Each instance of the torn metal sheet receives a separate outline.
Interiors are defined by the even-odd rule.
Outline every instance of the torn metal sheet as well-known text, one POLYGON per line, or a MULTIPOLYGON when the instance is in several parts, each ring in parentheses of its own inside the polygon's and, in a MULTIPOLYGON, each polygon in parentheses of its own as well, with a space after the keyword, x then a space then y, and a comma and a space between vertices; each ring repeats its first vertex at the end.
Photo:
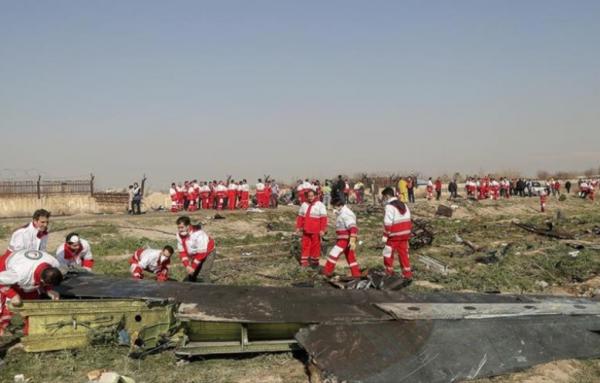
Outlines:
POLYGON ((300 331, 296 337, 300 344, 308 353, 325 378, 335 381, 371 383, 444 383, 493 376, 525 369, 535 365, 560 359, 600 357, 600 318, 593 316, 554 316, 499 318, 472 320, 439 320, 395 321, 376 324, 327 324, 311 326, 300 331))
MULTIPOLYGON (((228 286, 193 283, 171 282, 158 283, 150 280, 125 279, 87 273, 68 274, 65 281, 57 289, 63 297, 80 298, 122 298, 145 299, 171 299, 181 304, 178 316, 183 319, 211 321, 221 322, 225 321, 255 323, 304 323, 308 324, 338 321, 378 321, 393 320, 391 316, 373 305, 379 303, 523 303, 536 301, 536 296, 501 295, 493 294, 427 293, 409 293, 401 291, 379 290, 354 290, 268 287, 256 286, 228 286)), ((552 298, 563 302, 563 298, 552 298)))
POLYGON ((539 302, 535 303, 473 303, 467 304, 445 303, 430 304, 426 303, 382 303, 374 304, 397 319, 409 320, 428 319, 476 319, 506 317, 550 315, 600 315, 600 303, 596 302, 583 303, 577 302, 539 302))

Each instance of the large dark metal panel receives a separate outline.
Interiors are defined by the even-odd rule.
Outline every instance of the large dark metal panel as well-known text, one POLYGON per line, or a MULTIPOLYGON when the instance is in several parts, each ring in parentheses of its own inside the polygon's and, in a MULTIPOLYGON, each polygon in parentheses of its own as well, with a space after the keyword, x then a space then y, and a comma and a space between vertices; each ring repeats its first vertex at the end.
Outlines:
MULTIPOLYGON (((540 297, 484 294, 433 293, 411 293, 368 290, 345 290, 322 288, 292 288, 249 286, 229 286, 176 282, 159 283, 149 280, 138 280, 118 278, 85 273, 70 274, 57 290, 64 296, 80 298, 139 298, 172 299, 182 304, 181 311, 183 315, 193 319, 212 321, 258 322, 313 323, 360 321, 377 321, 394 319, 389 315, 373 305, 377 303, 400 303, 404 302, 441 303, 519 303, 540 301, 540 297)), ((574 299, 550 298, 554 301, 581 301, 574 299)))
POLYGON ((339 381, 373 383, 401 382, 406 383, 431 383, 454 382, 481 377, 493 376, 519 370, 557 359, 600 357, 600 319, 596 316, 543 316, 536 317, 502 318, 471 320, 398 321, 362 324, 333 324, 315 325, 301 330, 296 337, 300 344, 310 355, 315 363, 326 375, 336 377, 339 381))

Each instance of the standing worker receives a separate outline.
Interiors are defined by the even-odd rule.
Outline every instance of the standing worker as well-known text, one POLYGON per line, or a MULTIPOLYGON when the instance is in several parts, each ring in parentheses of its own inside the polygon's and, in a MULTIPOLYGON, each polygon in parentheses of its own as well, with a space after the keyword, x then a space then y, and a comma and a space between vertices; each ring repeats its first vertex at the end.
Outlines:
POLYGON ((387 187, 382 192, 382 197, 386 202, 384 220, 384 234, 382 240, 385 244, 383 252, 385 271, 387 275, 394 275, 393 260, 394 253, 398 253, 399 259, 402 269, 402 274, 405 280, 403 284, 405 286, 409 285, 412 281, 412 274, 409 256, 409 240, 411 236, 412 224, 410 211, 407 205, 397 199, 394 195, 394 191, 391 187, 387 187))
POLYGON ((341 199, 333 199, 332 205, 336 214, 336 244, 331 250, 323 271, 324 276, 332 276, 339 256, 344 253, 352 275, 354 277, 361 277, 361 272, 357 262, 355 253, 357 241, 358 229, 356 217, 350 208, 341 199))
POLYGON ((327 212, 324 204, 316 199, 316 193, 312 190, 306 191, 306 201, 300 207, 296 222, 296 233, 302 233, 301 267, 305 267, 309 266, 309 257, 311 267, 318 267, 321 250, 321 239, 324 235, 327 229, 327 212))

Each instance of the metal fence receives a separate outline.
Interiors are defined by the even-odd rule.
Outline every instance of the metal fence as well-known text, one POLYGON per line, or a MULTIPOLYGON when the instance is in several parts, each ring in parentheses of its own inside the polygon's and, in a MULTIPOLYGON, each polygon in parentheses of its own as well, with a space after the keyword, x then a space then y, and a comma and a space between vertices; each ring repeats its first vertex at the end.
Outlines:
POLYGON ((37 180, 11 181, 0 181, 0 197, 29 196, 36 196, 40 199, 42 196, 53 195, 83 194, 94 195, 94 177, 93 175, 87 180, 42 180, 40 176, 37 180))

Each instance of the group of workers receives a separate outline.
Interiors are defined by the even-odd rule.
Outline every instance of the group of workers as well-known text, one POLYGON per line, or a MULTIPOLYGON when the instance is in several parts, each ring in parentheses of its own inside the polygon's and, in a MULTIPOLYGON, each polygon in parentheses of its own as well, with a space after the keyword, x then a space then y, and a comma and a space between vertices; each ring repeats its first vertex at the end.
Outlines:
MULTIPOLYGON (((412 282, 412 274, 409 257, 409 240, 411 236, 412 224, 410 211, 407 205, 398 199, 393 188, 387 187, 381 192, 385 205, 385 210, 383 220, 384 229, 382 240, 384 247, 382 254, 386 275, 394 275, 394 255, 398 254, 405 286, 412 282)), ((301 236, 301 249, 300 266, 318 268, 321 251, 321 240, 327 230, 328 220, 326 206, 318 199, 315 190, 309 189, 305 194, 304 200, 300 206, 296 220, 296 233, 301 236)), ((352 277, 361 277, 361 272, 356 256, 358 229, 356 216, 343 198, 334 195, 331 202, 336 216, 335 226, 336 234, 336 244, 330 251, 322 273, 326 276, 332 275, 341 254, 345 255, 352 277)))
MULTIPOLYGON (((8 302, 17 307, 22 304, 22 300, 37 299, 46 296, 54 300, 59 299, 59 294, 53 289, 62 282, 64 272, 70 268, 77 267, 92 271, 94 266, 94 261, 90 244, 73 231, 67 235, 64 242, 59 245, 54 256, 47 252, 49 222, 51 214, 42 208, 34 212, 31 222, 13 232, 9 241, 8 248, 0 258, 0 336, 4 335, 12 317, 8 302)), ((186 281, 196 281, 205 262, 215 248, 214 241, 198 224, 193 225, 189 217, 183 215, 177 219, 177 248, 181 262, 187 272, 186 281)), ((136 250, 129 260, 131 276, 136 279, 143 279, 145 271, 155 275, 158 281, 168 280, 169 263, 174 251, 173 247, 167 245, 160 249, 141 248, 136 250)))
MULTIPOLYGON (((175 212, 188 211, 192 212, 200 209, 232 210, 239 209, 249 209, 251 202, 250 187, 246 179, 237 182, 231 178, 226 181, 199 182, 196 180, 190 181, 186 181, 182 184, 172 183, 169 192, 171 203, 171 212, 175 212)), ((279 186, 274 180, 265 179, 267 180, 258 179, 255 186, 254 203, 258 208, 276 208, 278 205, 278 199, 280 191, 279 186)))

